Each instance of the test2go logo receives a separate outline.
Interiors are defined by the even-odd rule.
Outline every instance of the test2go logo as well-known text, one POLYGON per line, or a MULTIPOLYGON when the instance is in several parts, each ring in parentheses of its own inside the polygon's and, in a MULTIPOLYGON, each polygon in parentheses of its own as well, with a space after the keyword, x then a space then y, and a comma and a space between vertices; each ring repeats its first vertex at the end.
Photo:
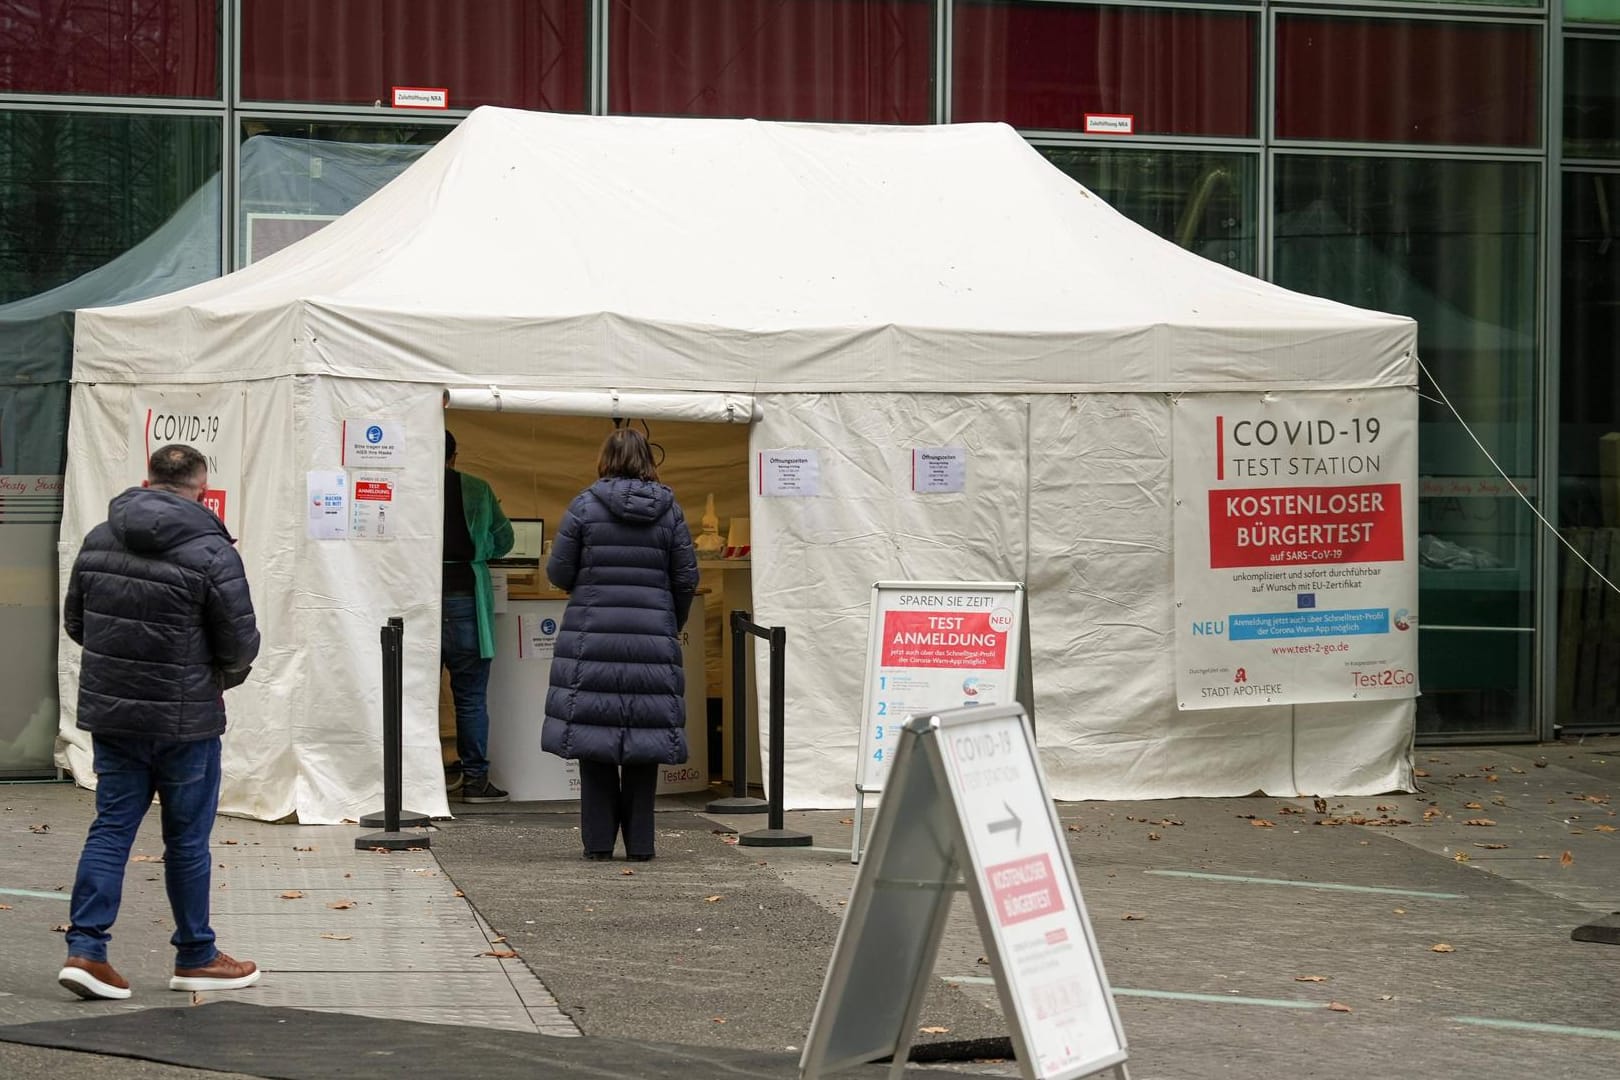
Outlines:
POLYGON ((1387 668, 1379 671, 1351 671, 1352 684, 1358 688, 1399 687, 1412 686, 1416 680, 1416 674, 1405 669, 1387 668))

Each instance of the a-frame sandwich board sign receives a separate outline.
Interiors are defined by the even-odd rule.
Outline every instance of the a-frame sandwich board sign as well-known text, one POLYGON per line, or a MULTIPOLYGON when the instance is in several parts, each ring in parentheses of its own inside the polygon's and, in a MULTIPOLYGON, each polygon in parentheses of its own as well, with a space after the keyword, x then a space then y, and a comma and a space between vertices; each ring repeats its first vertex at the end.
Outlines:
POLYGON ((893 1054, 892 1077, 903 1073, 954 892, 966 887, 976 915, 1022 1075, 1030 1080, 1073 1080, 1109 1069, 1125 1080, 1126 1041, 1024 711, 1015 705, 957 709, 913 717, 903 727, 869 847, 859 869, 801 1061, 801 1077, 816 1078, 893 1054))

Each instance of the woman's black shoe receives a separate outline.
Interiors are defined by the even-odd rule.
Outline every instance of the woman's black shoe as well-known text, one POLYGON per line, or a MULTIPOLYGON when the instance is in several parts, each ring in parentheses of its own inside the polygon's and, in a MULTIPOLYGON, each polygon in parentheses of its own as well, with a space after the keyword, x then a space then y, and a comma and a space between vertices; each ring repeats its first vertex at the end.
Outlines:
POLYGON ((628 861, 641 862, 651 861, 654 857, 653 853, 637 854, 627 853, 626 857, 628 861))
POLYGON ((587 851, 583 853, 583 858, 589 861, 611 861, 612 857, 612 852, 599 852, 587 851))

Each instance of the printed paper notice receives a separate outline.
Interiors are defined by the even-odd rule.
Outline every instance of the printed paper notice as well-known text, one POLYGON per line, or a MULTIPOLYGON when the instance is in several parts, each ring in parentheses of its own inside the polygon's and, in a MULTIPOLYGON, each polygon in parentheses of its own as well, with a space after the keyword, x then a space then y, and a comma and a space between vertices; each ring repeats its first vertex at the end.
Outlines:
POLYGON ((348 418, 343 421, 342 463, 348 468, 403 468, 405 464, 405 439, 403 425, 400 421, 363 418, 348 418))
POLYGON ((509 583, 506 571, 502 568, 490 567, 490 573, 492 592, 492 611, 497 614, 504 613, 508 610, 509 595, 509 583))
POLYGON ((819 451, 814 449, 765 450, 758 455, 759 493, 765 496, 792 497, 816 496, 820 494, 820 474, 819 451))
POLYGON ((351 538, 357 540, 381 540, 392 539, 397 525, 397 511, 394 499, 395 481, 389 474, 358 473, 353 477, 351 507, 351 538))
POLYGON ((548 615, 520 615, 518 619, 519 632, 518 655, 519 660, 550 659, 555 655, 556 640, 559 627, 556 619, 548 615))
POLYGON ((912 490, 916 493, 952 493, 965 491, 967 455, 964 447, 945 447, 941 448, 915 448, 912 453, 912 490))
POLYGON ((348 486, 346 473, 342 470, 310 470, 306 476, 306 489, 307 535, 312 540, 342 540, 348 537, 348 486))

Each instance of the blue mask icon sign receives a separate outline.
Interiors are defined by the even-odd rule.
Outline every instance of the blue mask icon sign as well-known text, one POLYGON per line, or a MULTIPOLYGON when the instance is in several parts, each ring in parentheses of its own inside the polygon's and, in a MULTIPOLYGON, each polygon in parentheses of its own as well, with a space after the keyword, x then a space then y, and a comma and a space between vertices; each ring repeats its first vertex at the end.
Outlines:
POLYGON ((556 633, 557 627, 555 620, 546 617, 541 624, 541 630, 544 635, 551 635, 556 633))
POLYGON ((381 442, 384 433, 380 426, 376 425, 372 425, 367 428, 365 435, 368 442, 372 444, 376 444, 381 442))

